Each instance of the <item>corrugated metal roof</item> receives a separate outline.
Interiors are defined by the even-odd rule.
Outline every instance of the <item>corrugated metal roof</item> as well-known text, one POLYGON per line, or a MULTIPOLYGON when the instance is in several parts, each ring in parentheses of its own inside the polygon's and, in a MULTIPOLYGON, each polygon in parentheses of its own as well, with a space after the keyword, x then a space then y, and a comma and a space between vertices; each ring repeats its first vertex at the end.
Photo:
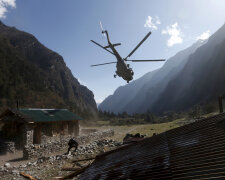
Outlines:
POLYGON ((93 163, 79 178, 84 180, 95 179, 152 179, 156 180, 167 179, 174 179, 178 180, 185 179, 225 179, 225 113, 204 119, 194 123, 177 128, 141 141, 104 154, 98 157, 93 163))
MULTIPOLYGON (((29 122, 49 122, 64 121, 81 120, 81 117, 71 112, 66 109, 30 109, 31 108, 27 109, 11 110, 7 110, 8 112, 6 114, 10 112, 14 114, 19 117, 19 118, 24 119, 29 122)), ((4 121, 4 117, 3 116, 3 119, 4 121)), ((4 112, 3 115, 4 116, 4 112)), ((8 119, 10 119, 9 117, 8 119)))
POLYGON ((26 115, 27 116, 35 122, 48 122, 63 121, 80 120, 81 120, 81 118, 73 113, 69 111, 66 109, 19 109, 19 112, 26 115))

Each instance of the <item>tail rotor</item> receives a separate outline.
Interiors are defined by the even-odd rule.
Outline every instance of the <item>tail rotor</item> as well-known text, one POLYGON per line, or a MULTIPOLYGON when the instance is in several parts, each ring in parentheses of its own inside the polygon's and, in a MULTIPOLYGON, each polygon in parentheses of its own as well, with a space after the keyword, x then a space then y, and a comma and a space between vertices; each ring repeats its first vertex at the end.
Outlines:
POLYGON ((103 28, 101 21, 100 22, 100 26, 102 34, 102 39, 103 37, 104 35, 105 37, 105 30, 103 28))
POLYGON ((100 27, 102 31, 102 35, 104 32, 104 31, 101 21, 100 22, 100 27))

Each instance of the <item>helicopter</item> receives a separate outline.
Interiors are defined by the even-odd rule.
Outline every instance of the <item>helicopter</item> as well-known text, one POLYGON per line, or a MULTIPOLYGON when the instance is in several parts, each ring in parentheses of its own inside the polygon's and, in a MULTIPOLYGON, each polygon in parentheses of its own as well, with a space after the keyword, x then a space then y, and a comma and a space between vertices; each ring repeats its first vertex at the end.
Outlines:
POLYGON ((129 62, 152 62, 165 61, 165 59, 149 60, 128 60, 128 59, 142 44, 151 34, 151 32, 149 32, 135 48, 124 58, 123 59, 115 48, 117 46, 121 45, 121 43, 118 43, 112 44, 109 37, 108 31, 103 29, 101 22, 100 21, 100 25, 102 32, 103 35, 107 35, 106 36, 108 43, 108 45, 107 46, 103 46, 96 42, 92 40, 90 41, 92 42, 98 46, 102 48, 116 57, 117 61, 115 62, 111 62, 99 64, 91 65, 91 67, 104 65, 117 63, 116 64, 116 67, 117 69, 114 75, 114 78, 118 77, 117 76, 121 77, 129 83, 133 78, 134 73, 132 69, 129 64, 126 63, 129 62), (110 48, 111 50, 111 51, 109 50, 110 48))

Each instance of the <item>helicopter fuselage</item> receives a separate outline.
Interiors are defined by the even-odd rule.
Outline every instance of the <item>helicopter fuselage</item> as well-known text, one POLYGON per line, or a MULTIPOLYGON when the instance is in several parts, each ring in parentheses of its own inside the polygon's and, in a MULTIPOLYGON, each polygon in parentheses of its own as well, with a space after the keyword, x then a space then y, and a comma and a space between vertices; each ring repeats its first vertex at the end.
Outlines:
POLYGON ((151 31, 147 33, 147 34, 135 47, 125 58, 122 58, 115 48, 115 46, 121 45, 121 43, 112 44, 109 38, 109 36, 107 30, 104 30, 100 21, 100 26, 102 30, 102 34, 105 34, 107 37, 108 45, 106 46, 105 47, 96 42, 92 40, 90 41, 92 42, 98 46, 102 48, 108 52, 116 57, 117 61, 116 61, 105 63, 91 65, 91 67, 96 66, 104 65, 108 64, 112 64, 116 63, 116 71, 114 75, 115 79, 117 75, 118 76, 123 78, 123 79, 127 81, 128 84, 133 78, 134 73, 132 69, 132 67, 131 69, 128 63, 127 65, 128 60, 130 62, 152 62, 165 61, 165 59, 160 59, 142 60, 135 60, 127 59, 132 56, 132 55, 142 44, 151 34, 151 31))
POLYGON ((117 67, 116 74, 120 77, 121 77, 129 83, 133 78, 134 73, 132 69, 132 68, 129 67, 129 63, 128 65, 125 61, 119 54, 112 43, 110 41, 109 36, 107 31, 104 31, 102 32, 106 34, 109 48, 111 49, 113 53, 116 57, 117 58, 117 62, 116 69, 117 67))

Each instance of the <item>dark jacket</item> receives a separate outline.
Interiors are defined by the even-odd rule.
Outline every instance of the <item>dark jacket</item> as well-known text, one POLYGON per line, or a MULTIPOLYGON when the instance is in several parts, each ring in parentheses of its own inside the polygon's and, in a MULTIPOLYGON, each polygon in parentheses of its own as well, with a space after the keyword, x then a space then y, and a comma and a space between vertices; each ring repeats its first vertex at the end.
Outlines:
POLYGON ((71 138, 68 143, 69 146, 73 147, 77 147, 78 145, 78 144, 75 139, 71 138))

